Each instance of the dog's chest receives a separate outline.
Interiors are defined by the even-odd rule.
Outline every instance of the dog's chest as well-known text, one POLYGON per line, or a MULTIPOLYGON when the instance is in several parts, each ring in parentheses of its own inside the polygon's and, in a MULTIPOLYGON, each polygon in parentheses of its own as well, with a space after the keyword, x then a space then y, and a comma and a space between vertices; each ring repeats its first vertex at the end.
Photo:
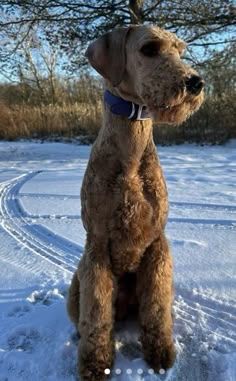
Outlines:
POLYGON ((126 271, 136 271, 139 265, 145 250, 157 236, 163 224, 163 220, 166 219, 167 207, 167 201, 166 197, 162 198, 158 189, 152 189, 151 185, 145 186, 145 179, 138 176, 131 178, 123 178, 117 179, 117 188, 119 191, 115 196, 113 205, 108 223, 108 234, 110 245, 109 249, 113 268, 116 274, 120 274, 126 271))
POLYGON ((82 206, 82 217, 87 232, 98 238, 108 242, 108 248, 113 270, 118 275, 124 272, 131 272, 136 271, 147 247, 157 238, 160 231, 164 229, 168 208, 167 193, 164 179, 160 165, 153 149, 152 154, 144 156, 142 161, 137 168, 124 166, 118 160, 114 161, 110 159, 105 167, 105 160, 101 163, 90 162, 86 173, 84 179, 81 196, 82 206))

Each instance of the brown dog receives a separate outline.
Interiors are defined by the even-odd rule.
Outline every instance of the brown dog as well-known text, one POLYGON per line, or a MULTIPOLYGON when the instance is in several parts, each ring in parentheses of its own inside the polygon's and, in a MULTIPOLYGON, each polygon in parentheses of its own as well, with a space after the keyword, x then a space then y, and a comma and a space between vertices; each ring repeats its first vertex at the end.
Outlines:
POLYGON ((119 28, 103 36, 91 44, 86 53, 91 64, 105 79, 105 84, 109 92, 109 98, 104 107, 104 122, 92 150, 81 191, 82 217, 87 234, 86 248, 69 290, 68 311, 81 336, 79 355, 80 372, 83 381, 103 381, 106 377, 104 370, 112 367, 114 355, 113 330, 115 318, 125 318, 130 308, 137 313, 140 325, 144 356, 149 365, 157 372, 162 368, 166 369, 172 366, 175 356, 172 334, 172 319, 171 310, 173 299, 172 260, 167 240, 164 233, 168 210, 167 192, 165 182, 152 137, 152 120, 142 117, 143 109, 137 105, 145 105, 156 122, 180 124, 201 106, 203 99, 203 81, 193 69, 181 61, 180 57, 186 44, 171 33, 152 26, 131 26, 127 28, 119 28), (126 116, 124 110, 113 112, 120 103, 125 101, 125 107, 133 106, 131 116, 126 116), (110 103, 110 99, 116 103, 115 107, 110 103))

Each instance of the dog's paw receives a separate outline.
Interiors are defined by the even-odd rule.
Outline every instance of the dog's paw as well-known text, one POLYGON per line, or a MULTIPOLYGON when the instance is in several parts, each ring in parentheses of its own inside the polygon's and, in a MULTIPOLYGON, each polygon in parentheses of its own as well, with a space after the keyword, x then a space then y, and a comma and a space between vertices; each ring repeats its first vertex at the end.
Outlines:
POLYGON ((113 364, 113 359, 114 355, 113 351, 113 347, 108 348, 97 348, 93 351, 83 351, 83 348, 80 348, 79 368, 79 372, 82 381, 105 381, 108 377, 113 364))
POLYGON ((107 379, 106 369, 100 369, 96 368, 93 366, 89 366, 85 368, 87 369, 82 369, 80 368, 79 372, 82 381, 106 381, 107 379))
POLYGON ((171 343, 163 345, 156 346, 154 345, 150 345, 149 348, 146 348, 145 353, 145 358, 147 362, 156 373, 158 373, 162 369, 166 370, 172 367, 175 361, 176 355, 176 351, 173 343, 171 341, 171 343))

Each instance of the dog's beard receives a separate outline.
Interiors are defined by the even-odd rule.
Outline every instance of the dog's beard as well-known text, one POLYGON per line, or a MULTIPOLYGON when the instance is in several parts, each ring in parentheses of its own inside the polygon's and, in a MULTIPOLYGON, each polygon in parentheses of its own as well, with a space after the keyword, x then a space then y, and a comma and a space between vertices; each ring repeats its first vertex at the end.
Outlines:
POLYGON ((148 106, 155 122, 158 123, 165 124, 178 125, 182 123, 188 119, 192 114, 198 110, 203 102, 204 98, 204 93, 202 92, 197 96, 195 96, 186 94, 181 97, 179 96, 159 105, 155 105, 154 107, 151 105, 148 106))

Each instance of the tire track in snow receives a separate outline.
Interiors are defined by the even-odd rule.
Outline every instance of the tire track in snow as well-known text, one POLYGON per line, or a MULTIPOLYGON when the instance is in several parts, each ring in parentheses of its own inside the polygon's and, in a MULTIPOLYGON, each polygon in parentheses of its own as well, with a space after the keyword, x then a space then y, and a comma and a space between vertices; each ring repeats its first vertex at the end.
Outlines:
MULTIPOLYGON (((184 343, 184 355, 180 354, 176 369, 173 371, 174 379, 181 379, 181 381, 198 380, 205 380, 208 373, 208 366, 202 362, 201 357, 207 355, 208 351, 212 348, 214 349, 214 337, 217 337, 217 346, 221 348, 226 342, 228 351, 236 348, 236 339, 235 335, 236 319, 232 316, 235 311, 233 305, 231 308, 221 303, 219 306, 214 299, 210 298, 207 299, 201 294, 195 295, 187 294, 180 289, 180 295, 175 304, 176 318, 176 331, 183 329, 189 330, 190 334, 181 334, 180 338, 177 336, 177 341, 184 343), (210 349, 199 348, 199 343, 208 344, 210 349)), ((61 269, 72 273, 76 267, 78 260, 78 255, 81 251, 80 247, 66 240, 38 224, 32 225, 32 221, 29 217, 21 208, 19 201, 19 192, 24 183, 32 179, 40 172, 32 172, 16 178, 4 184, 1 195, 0 206, 2 225, 9 234, 21 244, 25 246, 32 252, 56 265, 61 269)), ((192 223, 192 219, 185 219, 185 223, 192 223)), ((131 352, 135 351, 136 347, 131 345, 131 352)), ((225 227, 229 228, 228 221, 225 227)), ((138 359, 133 360, 135 364, 138 359)), ((215 219, 211 220, 215 223, 215 219)))
POLYGON ((36 172, 31 172, 20 176, 8 182, 4 183, 1 190, 0 209, 2 222, 1 223, 2 226, 13 238, 26 247, 32 252, 38 255, 64 270, 73 273, 76 269, 79 257, 82 253, 83 248, 57 235, 44 227, 37 225, 32 225, 31 220, 27 217, 26 213, 22 210, 18 200, 18 193, 22 186, 42 171, 38 171, 36 172))
POLYGON ((170 215, 168 218, 168 223, 181 223, 197 225, 201 228, 206 225, 210 225, 213 229, 236 229, 236 206, 227 204, 216 204, 196 202, 191 203, 191 202, 170 201, 170 215), (188 214, 185 216, 187 210, 188 214), (191 217, 189 214, 191 211, 191 217))
POLYGON ((236 229, 236 218, 235 220, 233 219, 226 220, 222 219, 211 219, 203 218, 175 217, 169 217, 168 220, 168 222, 173 223, 188 223, 202 225, 211 225, 214 227, 222 227, 220 226, 236 229))
POLYGON ((229 305, 222 301, 218 301, 201 293, 192 293, 182 290, 176 297, 174 308, 176 319, 176 330, 180 329, 183 324, 190 328, 196 336, 201 330, 206 335, 207 339, 206 341, 214 346, 215 339, 217 339, 217 346, 223 347, 227 345, 228 350, 236 351, 236 304, 229 305))
POLYGON ((236 353, 236 319, 235 315, 236 305, 231 306, 226 302, 217 300, 208 296, 201 292, 192 292, 180 289, 176 297, 173 310, 175 315, 174 333, 177 351, 177 358, 173 380, 190 381, 190 380, 199 381, 228 380, 227 376, 230 371, 231 373, 229 361, 236 353), (213 372, 220 366, 220 374, 213 372))
POLYGON ((218 204, 204 203, 184 202, 174 201, 170 201, 170 205, 176 208, 183 207, 189 209, 194 209, 194 210, 198 209, 205 210, 205 209, 213 211, 217 210, 222 211, 236 212, 236 206, 232 205, 218 204))

